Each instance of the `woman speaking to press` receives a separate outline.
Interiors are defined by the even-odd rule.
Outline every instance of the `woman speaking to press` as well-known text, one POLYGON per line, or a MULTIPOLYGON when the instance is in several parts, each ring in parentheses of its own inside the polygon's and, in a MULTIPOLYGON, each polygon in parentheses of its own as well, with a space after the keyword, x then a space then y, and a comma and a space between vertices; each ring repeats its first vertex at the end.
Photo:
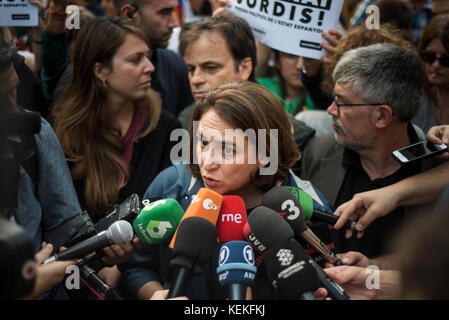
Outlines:
MULTIPOLYGON (((329 212, 329 204, 319 191, 314 188, 310 182, 299 179, 290 169, 299 158, 300 154, 293 139, 286 111, 273 93, 257 84, 249 82, 241 82, 223 85, 207 94, 194 110, 191 124, 190 143, 191 149, 190 164, 178 163, 160 173, 146 191, 144 197, 175 198, 185 211, 199 190, 204 187, 223 195, 238 195, 244 200, 248 214, 261 203, 261 199, 264 193, 275 186, 282 185, 298 187, 313 196, 315 208, 329 212), (251 130, 255 139, 247 138, 251 130), (265 150, 256 150, 261 144, 265 150), (272 168, 274 172, 267 174, 272 168)), ((167 274, 168 247, 159 245, 141 248, 131 260, 125 269, 123 275, 131 294, 140 299, 150 299, 155 291, 161 289, 170 279, 167 274)), ((220 290, 214 287, 218 277, 215 271, 211 271, 207 276, 194 277, 186 294, 190 299, 225 299, 220 290)), ((271 286, 264 277, 264 289, 253 293, 254 298, 269 298, 271 286)), ((210 262, 212 266, 217 264, 217 256, 212 256, 210 262)))

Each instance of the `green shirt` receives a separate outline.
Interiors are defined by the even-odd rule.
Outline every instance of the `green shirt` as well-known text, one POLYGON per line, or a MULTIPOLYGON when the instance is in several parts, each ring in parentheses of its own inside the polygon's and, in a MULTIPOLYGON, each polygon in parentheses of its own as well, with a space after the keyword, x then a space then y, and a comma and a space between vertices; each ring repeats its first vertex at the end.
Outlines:
MULTIPOLYGON (((302 96, 297 98, 292 101, 288 101, 282 98, 282 92, 280 84, 280 80, 277 76, 270 78, 263 77, 255 79, 259 84, 266 88, 275 94, 280 102, 281 102, 288 113, 294 115, 297 108, 298 103, 302 100, 302 96)), ((298 108, 298 112, 304 110, 313 110, 317 109, 314 104, 312 100, 307 93, 304 101, 304 105, 302 108, 298 108)))

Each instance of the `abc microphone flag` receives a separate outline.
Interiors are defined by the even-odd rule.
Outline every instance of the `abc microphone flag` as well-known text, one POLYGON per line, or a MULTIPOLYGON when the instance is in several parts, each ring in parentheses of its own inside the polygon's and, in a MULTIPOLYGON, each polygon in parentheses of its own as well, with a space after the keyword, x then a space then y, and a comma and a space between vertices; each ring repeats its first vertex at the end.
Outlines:
MULTIPOLYGON (((181 221, 181 222, 185 219, 191 217, 199 217, 211 222, 215 227, 223 200, 223 196, 209 189, 205 188, 201 188, 198 192, 193 198, 191 203, 187 209, 181 221)), ((169 247, 173 249, 177 233, 176 231, 170 243, 169 247)))

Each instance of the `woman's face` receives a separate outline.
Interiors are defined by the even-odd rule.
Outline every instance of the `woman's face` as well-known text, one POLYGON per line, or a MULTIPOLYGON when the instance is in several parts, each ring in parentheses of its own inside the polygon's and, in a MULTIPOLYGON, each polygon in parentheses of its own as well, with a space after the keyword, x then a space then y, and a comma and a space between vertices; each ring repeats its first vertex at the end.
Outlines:
POLYGON ((196 147, 196 152, 201 175, 205 186, 214 191, 221 194, 232 194, 242 196, 257 192, 250 182, 250 178, 259 168, 255 143, 251 142, 244 134, 242 130, 237 130, 219 117, 214 110, 209 110, 204 114, 200 120, 197 135, 198 141, 196 147))
POLYGON ((303 86, 301 79, 300 72, 302 64, 302 59, 298 56, 293 55, 281 52, 279 54, 279 70, 286 84, 294 88, 302 88, 303 86))
MULTIPOLYGON (((449 86, 449 67, 445 67, 441 65, 440 61, 436 59, 432 62, 427 60, 423 57, 426 76, 429 83, 434 85, 445 86, 449 86)), ((440 57, 446 56, 449 54, 443 45, 440 39, 435 39, 431 40, 425 49, 426 54, 430 56, 435 55, 439 58, 440 57)))
POLYGON ((151 53, 149 48, 143 40, 134 34, 127 34, 124 42, 117 51, 112 61, 112 68, 108 73, 106 77, 107 85, 110 94, 125 100, 138 100, 143 98, 147 95, 147 91, 151 86, 151 74, 155 69, 150 59, 151 53))

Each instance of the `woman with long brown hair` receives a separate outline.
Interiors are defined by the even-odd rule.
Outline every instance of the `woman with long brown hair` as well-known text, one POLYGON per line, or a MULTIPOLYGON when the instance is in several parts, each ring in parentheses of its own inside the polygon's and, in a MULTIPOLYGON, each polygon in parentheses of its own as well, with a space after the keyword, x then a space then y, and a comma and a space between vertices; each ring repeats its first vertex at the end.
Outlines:
POLYGON ((171 130, 178 127, 177 120, 161 109, 160 99, 156 93, 150 89, 151 77, 154 67, 149 58, 151 54, 151 47, 143 32, 136 26, 120 18, 99 18, 89 22, 81 30, 76 40, 72 54, 73 71, 70 83, 63 92, 54 109, 55 130, 66 155, 82 206, 87 209, 94 221, 102 217, 116 203, 122 201, 132 193, 142 196, 146 188, 159 171, 170 165, 169 154, 171 144, 169 138, 171 130))
MULTIPOLYGON (((115 204, 120 203, 134 193, 142 197, 147 187, 158 173, 170 165, 171 131, 179 126, 178 121, 167 112, 162 110, 159 96, 151 88, 151 77, 154 67, 149 59, 152 53, 150 45, 143 32, 136 26, 118 17, 105 17, 92 20, 82 27, 74 44, 71 57, 73 68, 70 83, 63 91, 54 108, 54 117, 55 131, 66 156, 77 193, 82 207, 87 210, 94 222, 103 217, 115 204)), ((106 275, 113 286, 117 282, 119 272, 115 269, 106 275)), ((110 256, 125 256, 129 253, 118 248, 112 252, 105 252, 110 256)))

